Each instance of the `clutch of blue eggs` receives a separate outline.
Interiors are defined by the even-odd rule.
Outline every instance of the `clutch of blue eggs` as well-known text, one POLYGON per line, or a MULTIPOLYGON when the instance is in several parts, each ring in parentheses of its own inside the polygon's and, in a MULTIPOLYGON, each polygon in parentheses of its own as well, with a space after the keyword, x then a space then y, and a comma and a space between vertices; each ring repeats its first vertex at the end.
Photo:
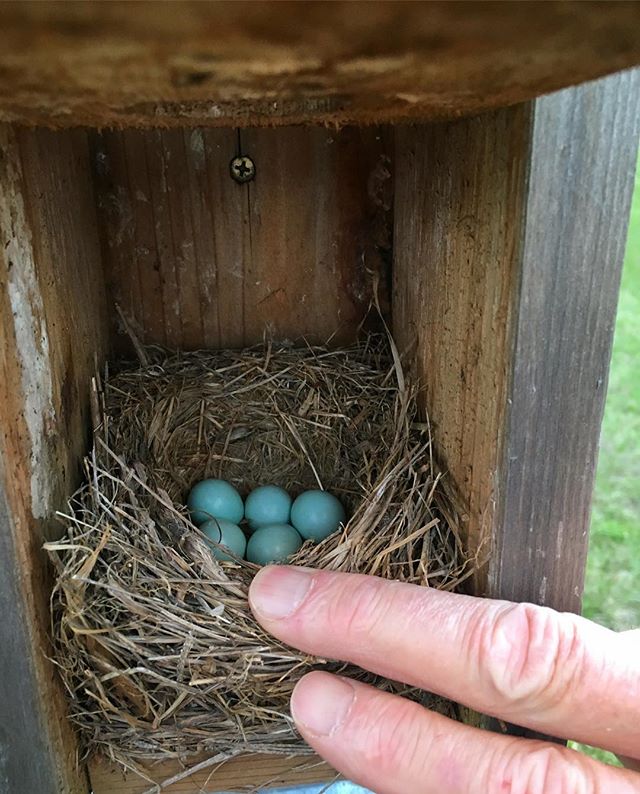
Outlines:
POLYGON ((205 479, 195 484, 188 496, 187 505, 192 520, 209 540, 213 556, 222 561, 232 561, 239 558, 258 565, 284 562, 299 550, 305 540, 320 541, 337 531, 346 521, 345 509, 337 497, 325 490, 308 490, 293 499, 287 491, 277 485, 263 485, 250 492, 245 501, 231 483, 221 479, 205 479))

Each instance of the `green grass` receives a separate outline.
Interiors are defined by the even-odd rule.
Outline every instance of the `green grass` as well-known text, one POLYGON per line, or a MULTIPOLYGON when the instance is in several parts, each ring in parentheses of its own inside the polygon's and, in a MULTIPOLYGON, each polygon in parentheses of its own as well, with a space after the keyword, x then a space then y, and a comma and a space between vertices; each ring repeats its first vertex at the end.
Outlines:
MULTIPOLYGON (((617 630, 640 627, 640 324, 640 168, 636 178, 615 334, 608 393, 602 430, 593 509, 583 612, 586 617, 617 630)), ((618 761, 611 753, 577 744, 572 746, 599 760, 618 765, 618 761)))
POLYGON ((613 353, 597 471, 584 603, 584 615, 612 628, 620 630, 640 626, 640 467, 640 169, 636 181, 615 333, 613 353))

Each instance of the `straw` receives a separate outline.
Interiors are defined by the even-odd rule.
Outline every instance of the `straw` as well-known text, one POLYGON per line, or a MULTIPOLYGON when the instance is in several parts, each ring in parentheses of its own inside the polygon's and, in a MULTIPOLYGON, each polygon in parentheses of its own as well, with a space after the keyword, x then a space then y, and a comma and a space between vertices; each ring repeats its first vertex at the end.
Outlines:
POLYGON ((454 513, 433 459, 427 423, 416 418, 416 386, 406 377, 386 338, 370 337, 358 345, 338 350, 267 345, 252 350, 171 354, 157 348, 145 348, 145 365, 127 368, 96 383, 92 403, 97 424, 92 453, 85 463, 86 481, 60 516, 66 535, 46 546, 58 572, 52 600, 55 658, 69 696, 71 718, 80 730, 85 755, 98 750, 132 770, 149 761, 176 759, 187 765, 208 756, 217 762, 248 752, 304 755, 310 752, 295 730, 289 714, 289 698, 298 679, 317 667, 350 676, 453 715, 453 705, 426 693, 375 676, 356 667, 312 657, 284 645, 261 630, 248 607, 247 590, 258 567, 243 561, 218 563, 184 507, 189 488, 205 477, 221 477, 235 484, 245 496, 256 485, 275 482, 294 495, 320 484, 343 500, 349 517, 346 527, 317 545, 307 541, 291 564, 370 574, 440 589, 454 589, 470 573, 471 563, 462 554, 454 513))

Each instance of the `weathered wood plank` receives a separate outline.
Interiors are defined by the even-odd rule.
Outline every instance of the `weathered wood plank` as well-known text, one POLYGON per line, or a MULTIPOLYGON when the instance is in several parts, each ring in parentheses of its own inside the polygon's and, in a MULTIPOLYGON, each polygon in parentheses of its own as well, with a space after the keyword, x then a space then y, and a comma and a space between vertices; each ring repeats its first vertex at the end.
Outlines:
POLYGON ((518 102, 640 63, 640 5, 636 2, 451 3, 445 2, 304 2, 281 3, 225 2, 86 3, 78 2, 3 3, 0 30, 0 120, 55 126, 245 126, 306 123, 365 124, 411 119, 452 118, 518 102))
MULTIPOLYGON (((31 661, 33 650, 32 639, 27 628, 33 617, 24 601, 23 575, 15 564, 18 553, 14 544, 15 524, 9 510, 9 499, 4 491, 6 476, 0 461, 0 558, 2 562, 0 580, 0 607, 3 617, 0 647, 0 681, 1 715, 3 730, 0 736, 0 789, 4 792, 19 791, 22 784, 29 791, 37 791, 43 794, 58 794, 60 790, 56 785, 56 771, 51 753, 52 749, 41 714, 44 691, 37 681, 38 673, 31 661)), ((78 781, 78 793, 82 790, 78 781)))
POLYGON ((423 397, 432 425, 439 457, 461 498, 461 511, 465 519, 466 542, 471 551, 487 552, 494 524, 495 476, 498 467, 499 433, 504 424, 511 355, 510 326, 513 296, 517 289, 520 209, 525 201, 528 145, 531 109, 523 105, 455 123, 397 128, 396 133, 394 255, 393 274, 393 325, 399 345, 413 354, 424 387, 423 397))
POLYGON ((456 123, 399 129, 397 140, 394 287, 394 326, 403 345, 415 348, 418 369, 425 381, 424 401, 432 419, 437 447, 467 514, 468 545, 489 557, 474 585, 476 592, 579 612, 587 547, 589 513, 636 152, 638 123, 638 74, 626 73, 547 97, 530 104, 456 123))
MULTIPOLYGON (((219 181, 209 175, 207 164, 210 157, 206 154, 205 138, 199 129, 182 131, 184 146, 190 148, 195 156, 186 158, 186 166, 185 171, 188 181, 184 194, 189 200, 193 242, 192 253, 196 266, 200 285, 207 285, 200 288, 199 300, 202 331, 200 344, 208 348, 219 347, 219 286, 217 282, 215 232, 215 218, 222 209, 212 196, 211 185, 219 181), (201 201, 193 199, 201 196, 201 201)), ((221 131, 216 137, 224 142, 232 132, 221 131)))
POLYGON ((52 517, 78 483, 80 459, 86 447, 89 424, 87 399, 89 380, 106 347, 106 325, 98 240, 86 136, 81 130, 57 135, 46 132, 15 131, 0 127, 0 405, 0 579, 2 583, 3 615, 0 644, 3 661, 0 698, 7 728, 0 735, 0 787, 3 791, 86 792, 85 774, 77 765, 75 736, 66 718, 66 705, 56 671, 48 659, 49 599, 51 580, 41 543, 56 531, 52 517))
POLYGON ((137 136, 127 136, 120 134, 118 147, 114 147, 112 163, 108 164, 106 158, 96 165, 106 169, 112 167, 124 184, 119 194, 109 193, 113 198, 112 206, 99 208, 112 214, 116 218, 123 218, 114 235, 103 243, 110 247, 116 245, 135 250, 140 272, 144 274, 144 280, 131 278, 130 271, 135 265, 124 256, 114 260, 114 268, 109 274, 110 293, 118 292, 129 283, 131 291, 127 299, 121 298, 125 305, 139 305, 144 326, 148 328, 155 339, 161 340, 165 339, 165 314, 163 304, 163 280, 159 268, 154 267, 157 258, 155 225, 156 221, 156 212, 152 196, 151 180, 148 173, 149 163, 153 161, 153 153, 148 153, 148 139, 137 136), (142 219, 134 227, 124 220, 132 210, 122 206, 122 202, 127 202, 136 207, 135 213, 142 219), (130 173, 136 175, 136 190, 131 192, 130 173), (123 161, 118 160, 122 152, 125 156, 123 161))
POLYGON ((144 340, 183 349, 211 346, 242 346, 260 341, 266 331, 278 339, 304 337, 312 341, 353 340, 369 305, 374 272, 386 283, 384 255, 390 243, 390 174, 387 167, 387 142, 381 130, 348 128, 338 132, 313 127, 272 130, 192 130, 103 132, 92 135, 104 261, 111 294, 137 326, 144 340), (240 186, 230 178, 229 163, 240 147, 256 163, 256 180, 240 186), (145 157, 124 156, 129 152, 145 152, 145 157))
MULTIPOLYGON (((168 794, 192 794, 205 791, 209 793, 260 789, 318 783, 333 780, 335 771, 315 756, 283 757, 264 755, 251 755, 231 760, 222 765, 208 767, 163 789, 168 794)), ((132 773, 124 775, 121 768, 101 758, 93 758, 89 764, 89 773, 94 794, 142 794, 150 789, 151 783, 132 773)), ((144 770, 154 782, 162 782, 172 778, 184 771, 179 762, 171 761, 144 770)))
POLYGON ((589 520, 601 422, 604 409, 618 292, 635 170, 640 119, 640 72, 623 74, 536 101, 534 108, 527 198, 521 224, 523 238, 519 256, 519 289, 515 295, 512 366, 497 481, 499 485, 495 529, 495 551, 488 569, 488 592, 508 599, 532 601, 579 613, 588 544, 589 520))

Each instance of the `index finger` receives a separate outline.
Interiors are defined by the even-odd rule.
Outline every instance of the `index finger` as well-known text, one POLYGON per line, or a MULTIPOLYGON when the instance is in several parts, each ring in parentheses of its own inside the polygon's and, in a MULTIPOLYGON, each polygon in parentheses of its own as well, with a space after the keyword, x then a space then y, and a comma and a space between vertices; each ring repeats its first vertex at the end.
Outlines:
POLYGON ((376 673, 420 687, 467 705, 478 711, 546 733, 604 747, 620 754, 637 757, 640 744, 640 648, 636 637, 620 635, 576 616, 532 605, 487 600, 364 576, 282 566, 262 568, 250 588, 250 603, 257 618, 268 631, 287 643, 312 654, 351 662, 376 673))

